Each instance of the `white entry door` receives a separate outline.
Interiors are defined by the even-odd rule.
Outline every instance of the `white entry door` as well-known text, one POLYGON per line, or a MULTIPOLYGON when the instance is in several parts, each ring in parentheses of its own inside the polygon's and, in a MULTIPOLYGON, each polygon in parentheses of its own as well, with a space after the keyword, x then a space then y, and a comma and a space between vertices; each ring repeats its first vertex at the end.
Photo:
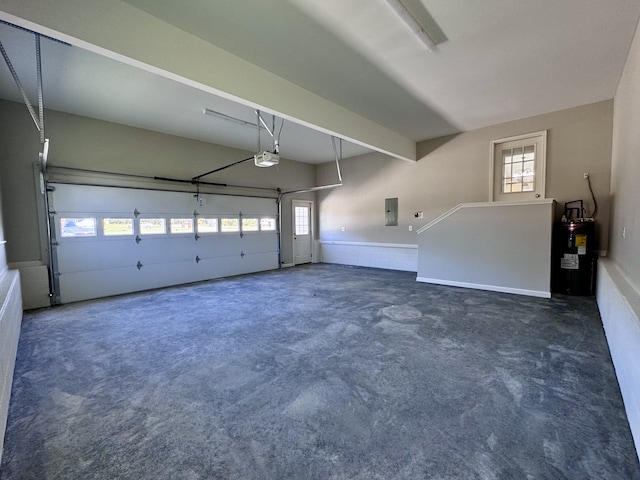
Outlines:
POLYGON ((293 259, 295 265, 299 264, 310 263, 312 260, 312 224, 311 220, 312 206, 312 202, 308 201, 293 200, 293 231, 294 235, 293 244, 293 259))

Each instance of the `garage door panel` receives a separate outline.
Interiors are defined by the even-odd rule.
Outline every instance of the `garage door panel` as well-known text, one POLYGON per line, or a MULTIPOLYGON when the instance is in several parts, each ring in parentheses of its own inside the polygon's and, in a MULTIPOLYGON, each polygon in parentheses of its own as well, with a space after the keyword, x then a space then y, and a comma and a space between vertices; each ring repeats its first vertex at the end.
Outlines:
POLYGON ((59 273, 77 271, 98 270, 131 266, 136 264, 136 246, 133 240, 126 241, 116 241, 96 242, 92 241, 78 242, 61 242, 56 248, 59 267, 59 273))
POLYGON ((269 233, 251 233, 245 235, 239 243, 240 246, 245 253, 250 252, 256 252, 277 251, 277 238, 275 234, 269 233))
POLYGON ((196 253, 196 243, 193 237, 185 237, 183 238, 173 238, 145 240, 141 241, 137 246, 137 259, 143 263, 167 263, 185 261, 195 261, 196 253))

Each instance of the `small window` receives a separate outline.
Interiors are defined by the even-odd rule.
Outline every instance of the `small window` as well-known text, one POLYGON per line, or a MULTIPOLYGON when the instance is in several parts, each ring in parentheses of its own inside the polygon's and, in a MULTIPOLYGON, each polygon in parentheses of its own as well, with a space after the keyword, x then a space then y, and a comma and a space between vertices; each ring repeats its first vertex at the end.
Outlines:
POLYGON ((60 218, 60 227, 61 237, 91 237, 97 235, 96 226, 96 218, 90 217, 76 217, 72 218, 66 217, 64 218, 60 218))
POLYGON ((133 226, 133 218, 103 218, 103 234, 106 236, 112 236, 133 235, 134 231, 133 226))
POLYGON ((220 232, 239 232, 240 229, 239 224, 239 218, 221 218, 220 232))
POLYGON ((267 218, 261 218, 260 221, 260 230, 263 231, 275 231, 276 229, 276 219, 271 217, 267 218))
POLYGON ((211 233, 218 232, 218 218, 213 218, 199 217, 197 221, 197 227, 198 233, 211 233))
POLYGON ((189 233, 193 233, 193 218, 170 218, 170 233, 173 234, 189 233))
POLYGON ((260 230, 259 229, 259 222, 257 218, 243 218, 242 221, 242 228, 243 232, 256 231, 260 230))
POLYGON ((295 206, 295 235, 309 235, 309 207, 305 206, 295 206))
POLYGON ((530 201, 545 197, 546 147, 547 131, 542 131, 491 141, 492 152, 491 165, 493 178, 491 195, 492 201, 530 201))
POLYGON ((166 234, 166 222, 165 218, 142 218, 139 220, 140 234, 143 235, 149 235, 166 234))
POLYGON ((502 150, 502 163, 503 171, 502 178, 503 184, 501 193, 507 193, 530 192, 534 190, 535 160, 535 145, 526 145, 502 150))

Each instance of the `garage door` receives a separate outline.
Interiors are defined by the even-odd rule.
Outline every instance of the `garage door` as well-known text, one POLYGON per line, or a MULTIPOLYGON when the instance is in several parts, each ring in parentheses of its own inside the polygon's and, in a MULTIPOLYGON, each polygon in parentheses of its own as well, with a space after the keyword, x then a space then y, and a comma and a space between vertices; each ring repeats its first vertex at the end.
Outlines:
POLYGON ((49 194, 57 301, 65 303, 227 276, 276 269, 278 265, 277 207, 276 199, 217 195, 201 195, 199 201, 190 193, 62 184, 52 183, 53 191, 49 194))

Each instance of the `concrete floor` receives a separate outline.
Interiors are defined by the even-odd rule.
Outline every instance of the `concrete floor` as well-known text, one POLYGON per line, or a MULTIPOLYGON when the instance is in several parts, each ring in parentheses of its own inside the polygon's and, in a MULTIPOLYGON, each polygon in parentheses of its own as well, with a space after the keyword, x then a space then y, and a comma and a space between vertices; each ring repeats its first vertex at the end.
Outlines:
POLYGON ((594 298, 562 297, 549 300, 420 284, 411 273, 319 264, 59 307, 24 315, 0 479, 565 479, 640 479, 640 470, 594 298))

